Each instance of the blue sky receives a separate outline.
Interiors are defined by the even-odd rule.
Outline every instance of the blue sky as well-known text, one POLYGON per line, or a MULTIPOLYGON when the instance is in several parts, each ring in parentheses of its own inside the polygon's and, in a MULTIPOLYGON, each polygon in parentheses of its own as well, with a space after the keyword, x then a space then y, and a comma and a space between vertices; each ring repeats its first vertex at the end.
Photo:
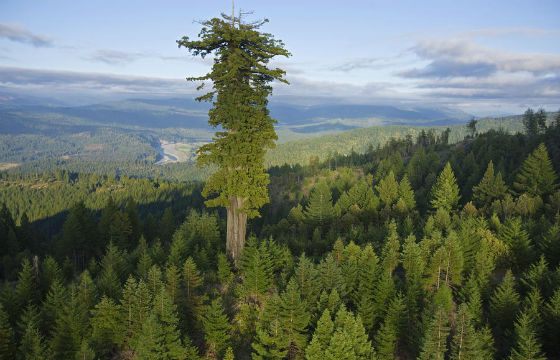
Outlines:
MULTIPOLYGON (((560 1, 361 1, 357 0, 335 1, 266 1, 236 0, 236 8, 255 11, 249 19, 267 18, 271 21, 262 28, 283 40, 293 55, 290 59, 278 59, 275 64, 287 70, 291 86, 276 86, 275 95, 286 101, 348 101, 364 103, 419 104, 455 107, 474 114, 520 113, 527 106, 543 106, 551 111, 560 107, 560 1)), ((0 5, 0 90, 64 97, 78 94, 104 98, 142 95, 191 96, 194 87, 183 80, 187 76, 203 74, 211 62, 191 58, 185 50, 176 48, 175 40, 184 35, 195 36, 201 25, 195 22, 231 11, 231 0, 184 1, 107 1, 1 0, 0 5)))

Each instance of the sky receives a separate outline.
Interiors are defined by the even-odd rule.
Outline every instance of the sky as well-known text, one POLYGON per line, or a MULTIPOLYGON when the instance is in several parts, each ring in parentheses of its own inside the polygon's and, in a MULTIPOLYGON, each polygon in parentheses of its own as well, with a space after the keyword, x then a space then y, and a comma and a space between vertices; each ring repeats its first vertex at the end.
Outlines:
MULTIPOLYGON (((274 98, 295 103, 330 102, 437 106, 455 108, 477 115, 520 113, 528 106, 556 110, 560 107, 560 0, 431 1, 295 0, 274 1, 235 0, 236 11, 252 11, 247 20, 270 19, 261 29, 283 40, 292 57, 276 59, 272 65, 285 69, 290 85, 275 84, 274 98)), ((184 49, 179 49, 175 41, 183 36, 196 37, 201 27, 200 21, 231 12, 232 0, 167 1, 123 0, 68 1, 64 0, 0 0, 0 91, 93 102, 121 97, 155 96, 194 97, 194 85, 186 81, 184 77, 205 74, 213 61, 194 58, 184 49)))

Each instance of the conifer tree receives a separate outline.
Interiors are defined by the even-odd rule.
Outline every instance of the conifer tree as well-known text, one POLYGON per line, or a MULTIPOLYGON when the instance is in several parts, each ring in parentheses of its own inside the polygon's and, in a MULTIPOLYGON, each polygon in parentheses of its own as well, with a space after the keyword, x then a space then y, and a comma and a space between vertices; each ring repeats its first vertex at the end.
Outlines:
POLYGON ((392 170, 388 175, 380 181, 375 187, 379 195, 381 202, 385 207, 385 208, 390 209, 393 205, 399 198, 399 185, 392 170))
POLYGON ((492 360, 493 358, 492 353, 488 353, 484 345, 484 338, 478 334, 473 324, 471 315, 466 304, 461 304, 458 311, 454 334, 451 341, 451 354, 450 359, 455 360, 477 359, 486 360, 492 360))
POLYGON ((548 154, 547 148, 543 142, 525 159, 512 187, 519 193, 526 193, 532 196, 537 196, 544 197, 544 196, 552 193, 557 187, 557 175, 555 172, 548 154))
POLYGON ((545 334, 544 338, 545 342, 545 348, 549 356, 560 353, 560 342, 557 341, 560 337, 560 289, 557 289, 549 300, 545 307, 544 316, 546 320, 544 324, 545 326, 545 334))
POLYGON ((227 317, 224 312, 223 306, 220 298, 215 298, 210 304, 206 306, 205 310, 202 316, 202 321, 204 329, 204 338, 206 343, 208 356, 212 358, 218 359, 226 348, 230 345, 231 331, 231 326, 227 317))
POLYGON ((332 197, 330 189, 325 181, 320 181, 313 189, 310 196, 308 205, 304 211, 305 217, 308 222, 312 224, 322 226, 328 223, 334 216, 334 209, 332 203, 332 197))
POLYGON ((426 264, 426 260, 423 255, 419 244, 417 244, 414 236, 409 236, 405 241, 402 254, 402 262, 405 273, 405 301, 406 307, 405 322, 407 330, 403 337, 408 349, 412 353, 417 353, 420 346, 421 335, 420 318, 420 309, 424 296, 423 283, 422 279, 426 264))
POLYGON ((265 294, 270 288, 272 285, 272 265, 270 257, 268 253, 264 247, 259 245, 256 239, 250 238, 239 265, 243 282, 239 292, 246 298, 251 298, 260 303, 265 294))
POLYGON ((524 270, 532 261, 534 257, 534 250, 529 238, 529 234, 523 229, 521 219, 519 218, 510 218, 499 228, 499 237, 508 247, 510 251, 511 262, 517 270, 524 270))
POLYGON ((18 275, 18 279, 16 287, 16 296, 17 294, 19 308, 22 309, 29 303, 37 303, 39 296, 38 292, 39 288, 39 282, 37 277, 37 273, 38 269, 34 269, 28 259, 24 259, 22 263, 22 269, 18 275))
POLYGON ((356 318, 342 306, 338 311, 334 322, 333 322, 329 311, 325 310, 318 323, 311 342, 306 349, 305 357, 307 360, 344 359, 369 360, 373 358, 373 349, 359 317, 356 318))
POLYGON ((512 329, 515 321, 516 315, 520 307, 520 298, 515 288, 515 280, 511 271, 507 271, 501 283, 490 298, 490 318, 492 322, 499 348, 502 354, 511 345, 508 341, 511 337, 510 329, 512 329))
POLYGON ((534 110, 530 108, 528 108, 524 114, 523 117, 522 121, 525 129, 526 134, 530 137, 532 137, 538 134, 539 130, 537 119, 535 116, 534 110))
POLYGON ((307 360, 317 360, 324 359, 325 351, 329 345, 332 334, 334 330, 334 326, 329 309, 325 309, 320 318, 318 322, 311 341, 307 347, 305 352, 305 356, 307 360))
POLYGON ((406 306, 403 297, 398 293, 389 303, 387 313, 384 319, 384 321, 377 333, 376 339, 376 347, 377 359, 382 360, 391 360, 395 359, 398 352, 398 342, 402 335, 404 320, 403 316, 406 312, 406 306))
POLYGON ((530 317, 526 312, 522 312, 515 323, 515 333, 516 343, 509 356, 509 360, 545 360, 546 358, 542 352, 541 346, 538 340, 530 317))
POLYGON ((375 306, 373 298, 378 277, 378 258, 371 244, 367 244, 362 251, 359 261, 360 272, 358 274, 358 288, 357 311, 361 317, 364 325, 367 330, 370 331, 373 325, 375 306))
POLYGON ((50 336, 54 324, 56 319, 59 315, 63 307, 67 300, 67 291, 60 281, 55 280, 52 284, 48 292, 45 300, 43 304, 42 311, 43 322, 46 326, 46 334, 50 336))
POLYGON ((396 210, 401 214, 406 214, 412 212, 416 207, 416 203, 414 191, 410 182, 406 174, 399 183, 399 190, 398 188, 399 199, 395 205, 396 210))
POLYGON ((40 332, 38 327, 33 325, 34 324, 29 323, 25 328, 20 341, 20 345, 18 349, 18 358, 24 360, 43 360, 49 358, 47 348, 43 337, 40 332))
POLYGON ((91 323, 92 327, 92 331, 91 340, 97 355, 109 357, 115 350, 116 346, 121 345, 124 339, 126 322, 124 318, 124 314, 120 305, 115 303, 111 298, 104 296, 92 311, 91 323))
POLYGON ((310 315, 307 310, 307 306, 302 298, 296 281, 292 278, 288 283, 285 291, 280 298, 280 316, 284 337, 288 343, 289 349, 288 353, 290 357, 296 357, 296 355, 303 352, 307 343, 307 330, 310 320, 310 315))
POLYGON ((182 343, 178 326, 178 320, 175 307, 165 290, 161 288, 159 294, 154 298, 152 310, 142 325, 142 331, 137 340, 135 348, 138 358, 145 359, 154 359, 179 360, 186 359, 186 349, 182 343))
POLYGON ((198 40, 190 40, 187 36, 176 42, 181 47, 185 47, 195 56, 215 55, 215 59, 211 72, 205 75, 187 79, 193 81, 213 81, 213 90, 196 99, 200 101, 213 101, 213 107, 209 112, 209 125, 222 128, 216 134, 214 141, 199 148, 197 162, 202 165, 215 164, 219 169, 206 181, 203 194, 214 197, 206 202, 210 206, 225 206, 227 211, 227 235, 226 248, 230 256, 237 262, 244 246, 247 219, 258 216, 258 210, 268 202, 268 188, 269 179, 264 166, 264 156, 267 149, 273 147, 277 136, 274 129, 274 121, 270 116, 267 107, 267 98, 273 90, 269 83, 275 80, 287 83, 284 77, 285 72, 279 68, 271 69, 267 67, 270 60, 276 56, 290 56, 283 43, 269 34, 260 32, 259 27, 268 21, 243 23, 240 17, 233 15, 204 21, 198 40))
POLYGON ((459 188, 453 171, 449 162, 447 162, 432 188, 431 193, 431 199, 430 204, 435 210, 442 209, 448 212, 452 211, 457 207, 460 197, 459 188))
POLYGON ((283 359, 287 358, 290 342, 286 336, 281 318, 280 298, 277 295, 270 298, 265 306, 261 320, 257 326, 255 339, 252 344, 253 351, 252 358, 256 360, 265 359, 283 359))
POLYGON ((494 174, 494 166, 492 161, 490 161, 485 172, 483 177, 478 185, 473 188, 473 198, 478 206, 486 207, 491 205, 496 200, 501 200, 506 194, 508 189, 505 183, 502 179, 501 173, 494 174))
POLYGON ((443 309, 438 309, 434 314, 428 327, 425 334, 421 352, 418 360, 444 360, 447 349, 447 340, 450 332, 448 316, 443 309))
POLYGON ((5 311, 1 303, 0 305, 0 359, 13 359, 15 352, 15 342, 13 330, 9 322, 8 314, 5 311))

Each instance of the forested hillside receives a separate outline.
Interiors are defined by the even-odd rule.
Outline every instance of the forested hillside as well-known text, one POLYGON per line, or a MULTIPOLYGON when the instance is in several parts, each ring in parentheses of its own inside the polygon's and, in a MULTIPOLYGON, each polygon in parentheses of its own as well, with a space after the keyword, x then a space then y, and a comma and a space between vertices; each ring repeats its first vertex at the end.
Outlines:
POLYGON ((47 359, 423 359, 559 359, 560 352, 560 117, 546 123, 531 117, 525 119, 526 135, 496 130, 473 132, 457 143, 451 133, 411 133, 380 146, 294 165, 270 167, 270 200, 259 217, 249 222, 249 239, 237 267, 225 256, 225 214, 205 208, 200 185, 59 171, 24 175, 2 173, 0 180, 0 242, 3 284, 0 291, 0 358, 47 359))

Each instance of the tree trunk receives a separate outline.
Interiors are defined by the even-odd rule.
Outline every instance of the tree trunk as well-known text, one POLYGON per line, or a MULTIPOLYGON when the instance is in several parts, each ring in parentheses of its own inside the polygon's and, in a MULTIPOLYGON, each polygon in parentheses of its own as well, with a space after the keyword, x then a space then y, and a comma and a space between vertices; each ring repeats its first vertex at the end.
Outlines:
POLYGON ((227 229, 226 250, 236 266, 241 255, 245 242, 247 219, 247 214, 241 211, 243 204, 243 198, 239 197, 232 197, 230 199, 230 204, 227 208, 227 229))

